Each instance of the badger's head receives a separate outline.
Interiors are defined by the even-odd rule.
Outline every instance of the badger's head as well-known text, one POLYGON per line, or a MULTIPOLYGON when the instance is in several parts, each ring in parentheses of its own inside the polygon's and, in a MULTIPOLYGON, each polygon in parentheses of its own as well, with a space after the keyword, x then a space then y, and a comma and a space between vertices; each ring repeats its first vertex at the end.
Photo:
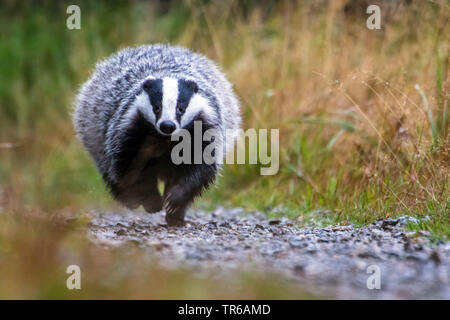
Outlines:
POLYGON ((171 135, 176 134, 178 130, 186 128, 190 126, 194 120, 199 120, 213 123, 216 117, 214 108, 212 108, 209 100, 202 95, 196 82, 189 79, 179 79, 166 77, 164 78, 147 78, 141 83, 141 88, 128 112, 131 113, 138 111, 143 115, 146 120, 152 124, 158 133, 162 136, 170 137, 171 135))

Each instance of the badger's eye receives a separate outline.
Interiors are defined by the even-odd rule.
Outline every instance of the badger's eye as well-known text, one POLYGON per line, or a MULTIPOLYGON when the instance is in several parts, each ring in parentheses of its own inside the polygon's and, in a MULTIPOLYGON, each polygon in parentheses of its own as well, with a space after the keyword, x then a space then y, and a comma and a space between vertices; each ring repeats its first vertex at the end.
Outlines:
POLYGON ((177 111, 180 113, 182 113, 184 110, 183 106, 180 104, 178 104, 177 107, 177 111))
POLYGON ((158 113, 160 110, 160 106, 156 105, 154 107, 154 112, 158 113))

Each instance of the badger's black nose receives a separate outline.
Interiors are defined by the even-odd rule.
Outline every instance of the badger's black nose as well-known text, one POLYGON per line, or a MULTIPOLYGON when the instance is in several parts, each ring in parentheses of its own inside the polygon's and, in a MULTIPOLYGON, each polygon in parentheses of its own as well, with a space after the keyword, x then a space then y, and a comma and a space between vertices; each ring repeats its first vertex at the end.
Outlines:
POLYGON ((175 132, 176 127, 175 123, 171 121, 167 120, 160 123, 159 127, 161 131, 162 132, 166 134, 171 134, 174 130, 175 132))

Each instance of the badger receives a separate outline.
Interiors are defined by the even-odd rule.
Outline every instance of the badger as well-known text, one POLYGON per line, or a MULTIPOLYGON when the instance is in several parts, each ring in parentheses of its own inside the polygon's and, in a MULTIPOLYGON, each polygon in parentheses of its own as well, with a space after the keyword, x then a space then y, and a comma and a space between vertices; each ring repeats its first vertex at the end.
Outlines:
MULTIPOLYGON (((221 162, 205 163, 187 163, 175 164, 171 158, 171 152, 177 142, 173 141, 172 137, 182 130, 192 133, 195 122, 200 123, 203 131, 213 128, 219 132, 219 137, 214 142, 224 150, 223 156, 232 148, 236 135, 225 135, 229 131, 234 132, 240 128, 241 121, 238 101, 230 83, 214 62, 202 55, 181 47, 159 44, 123 49, 97 64, 90 78, 82 86, 76 98, 73 122, 77 136, 92 158, 112 196, 129 209, 135 209, 142 206, 149 214, 165 210, 167 225, 172 226, 184 225, 185 212, 194 199, 212 184, 221 168, 221 162), (164 186, 163 194, 159 191, 158 182, 162 182, 164 186)), ((207 142, 202 142, 202 151, 206 146, 207 142)))

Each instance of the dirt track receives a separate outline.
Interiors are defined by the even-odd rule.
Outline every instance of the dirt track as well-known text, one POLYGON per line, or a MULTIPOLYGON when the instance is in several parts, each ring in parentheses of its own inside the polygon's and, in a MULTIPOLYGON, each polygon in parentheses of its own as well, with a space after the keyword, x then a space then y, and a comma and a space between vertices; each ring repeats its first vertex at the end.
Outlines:
POLYGON ((169 268, 187 268, 197 273, 213 272, 217 276, 245 269, 278 274, 317 294, 328 297, 353 299, 364 298, 374 299, 407 298, 429 299, 433 298, 450 299, 450 242, 431 245, 426 232, 408 232, 403 229, 408 221, 414 222, 414 218, 404 217, 377 221, 367 227, 340 226, 321 228, 297 228, 290 219, 269 220, 261 213, 245 214, 239 209, 228 210, 219 208, 212 213, 192 212, 187 216, 188 224, 181 228, 167 228, 163 214, 145 215, 108 213, 94 215, 89 232, 94 243, 109 246, 118 246, 132 242, 147 249, 159 258, 160 264, 169 268), (381 272, 381 289, 368 290, 366 283, 368 278, 367 267, 374 264, 381 272))

